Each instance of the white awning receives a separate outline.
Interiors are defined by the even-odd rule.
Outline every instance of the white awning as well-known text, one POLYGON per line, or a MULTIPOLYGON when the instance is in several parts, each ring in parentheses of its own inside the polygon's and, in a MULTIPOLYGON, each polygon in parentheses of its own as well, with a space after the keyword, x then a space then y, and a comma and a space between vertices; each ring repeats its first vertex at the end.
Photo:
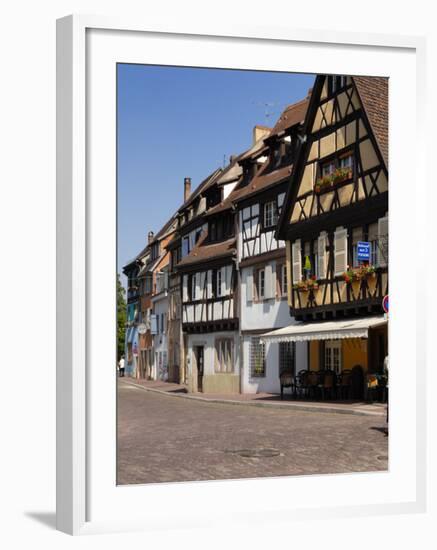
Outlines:
POLYGON ((308 323, 297 323, 260 335, 262 341, 271 343, 278 342, 302 341, 317 340, 329 340, 353 338, 367 338, 369 329, 387 324, 387 320, 382 316, 375 316, 360 318, 308 323))

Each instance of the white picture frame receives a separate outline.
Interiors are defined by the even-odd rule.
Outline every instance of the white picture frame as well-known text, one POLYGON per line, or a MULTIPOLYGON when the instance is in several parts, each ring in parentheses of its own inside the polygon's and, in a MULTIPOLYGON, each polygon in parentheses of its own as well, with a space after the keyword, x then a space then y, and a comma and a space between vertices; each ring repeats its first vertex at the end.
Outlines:
MULTIPOLYGON (((58 20, 57 31, 57 529, 72 534, 126 530, 166 528, 170 514, 173 526, 205 526, 226 518, 229 522, 256 521, 257 513, 268 519, 302 518, 425 511, 426 499, 426 479, 425 319, 417 315, 417 304, 426 302, 425 289, 413 284, 415 292, 406 297, 402 290, 416 278, 397 272, 390 280, 391 292, 400 299, 391 304, 390 338, 399 342, 399 350, 390 353, 392 363, 416 365, 408 380, 409 388, 396 370, 391 375, 391 409, 390 472, 384 473, 324 476, 113 487, 110 478, 115 476, 115 370, 108 366, 109 375, 97 368, 95 342, 109 336, 114 318, 97 313, 104 296, 115 295, 115 279, 98 277, 94 266, 100 261, 111 263, 114 257, 115 183, 115 118, 102 136, 100 124, 114 109, 115 62, 125 62, 228 67, 315 72, 335 72, 389 76, 393 85, 390 94, 390 178, 397 181, 401 190, 408 180, 398 163, 406 151, 403 127, 419 146, 408 153, 414 157, 416 194, 427 191, 420 137, 424 121, 422 97, 425 77, 425 40, 419 37, 325 32, 298 29, 231 26, 224 28, 190 26, 183 28, 119 19, 75 15, 58 20), (414 387, 410 416, 395 405, 414 387), (109 182, 109 191, 104 194, 105 212, 97 199, 103 194, 96 182, 109 182), (157 507, 168 506, 165 520, 146 506, 153 502, 157 507), (400 101, 407 98, 413 106, 400 121, 400 101), (284 57, 288 47, 302 56, 288 65, 284 57), (130 502, 137 513, 118 513, 130 502), (371 494, 378 481, 381 493, 376 499, 371 494), (192 514, 177 513, 185 502, 192 514), (108 91, 107 97, 97 105, 102 89, 108 91), (218 511, 225 501, 229 505, 222 515, 218 511), (411 341, 408 348, 401 342, 407 336, 411 341), (402 436, 408 443, 401 455, 402 436), (320 53, 330 51, 329 62, 320 53), (285 497, 292 486, 294 498, 285 497), (96 379, 101 384, 96 395, 96 379), (411 316, 405 324, 405 311, 411 316), (199 42, 207 46, 202 53, 199 42), (333 498, 333 487, 339 487, 333 498)), ((391 186, 390 209, 390 234, 402 227, 405 198, 391 186)), ((417 208, 412 213, 411 231, 402 244, 407 247, 427 227, 417 208)), ((390 249, 391 274, 402 257, 401 245, 394 240, 390 249)), ((420 267, 424 251, 419 247, 416 262, 420 267)), ((106 307, 113 307, 110 297, 106 307)))

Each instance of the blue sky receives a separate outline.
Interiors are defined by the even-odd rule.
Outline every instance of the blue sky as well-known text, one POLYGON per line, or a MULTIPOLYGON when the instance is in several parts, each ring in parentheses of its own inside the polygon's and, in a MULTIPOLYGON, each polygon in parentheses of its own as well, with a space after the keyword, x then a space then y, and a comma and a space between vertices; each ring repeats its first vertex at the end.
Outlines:
POLYGON ((157 232, 183 202, 183 177, 192 177, 192 189, 227 159, 232 154, 238 154, 250 147, 254 124, 273 125, 285 106, 305 97, 314 80, 314 76, 284 73, 119 64, 117 69, 118 105, 118 271, 144 247, 148 231, 157 232))

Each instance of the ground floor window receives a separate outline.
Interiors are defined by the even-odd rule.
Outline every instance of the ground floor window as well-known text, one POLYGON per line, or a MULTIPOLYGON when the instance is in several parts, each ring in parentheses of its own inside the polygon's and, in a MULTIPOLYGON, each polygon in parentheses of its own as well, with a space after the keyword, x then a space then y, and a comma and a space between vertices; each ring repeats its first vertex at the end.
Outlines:
POLYGON ((335 340, 333 341, 326 341, 324 348, 324 365, 326 370, 332 370, 338 374, 341 372, 342 360, 342 342, 339 340, 335 340))
POLYGON ((215 343, 215 353, 216 357, 215 364, 215 372, 222 372, 226 373, 233 372, 233 347, 234 343, 232 339, 218 339, 215 343))
POLYGON ((250 371, 252 377, 264 377, 266 369, 265 360, 265 344, 257 337, 252 337, 250 344, 250 371))
POLYGON ((295 342, 281 342, 279 345, 279 375, 285 372, 290 373, 295 373, 295 342))

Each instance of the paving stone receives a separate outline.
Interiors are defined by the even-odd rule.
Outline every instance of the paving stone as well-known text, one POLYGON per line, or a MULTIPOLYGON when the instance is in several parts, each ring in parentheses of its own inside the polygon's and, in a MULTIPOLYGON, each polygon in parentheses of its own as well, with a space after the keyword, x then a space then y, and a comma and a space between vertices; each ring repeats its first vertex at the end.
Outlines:
POLYGON ((235 405, 174 398, 120 383, 118 390, 118 453, 117 476, 118 484, 128 484, 283 476, 296 475, 345 473, 387 470, 388 445, 385 418, 378 417, 299 411, 295 410, 235 405))

